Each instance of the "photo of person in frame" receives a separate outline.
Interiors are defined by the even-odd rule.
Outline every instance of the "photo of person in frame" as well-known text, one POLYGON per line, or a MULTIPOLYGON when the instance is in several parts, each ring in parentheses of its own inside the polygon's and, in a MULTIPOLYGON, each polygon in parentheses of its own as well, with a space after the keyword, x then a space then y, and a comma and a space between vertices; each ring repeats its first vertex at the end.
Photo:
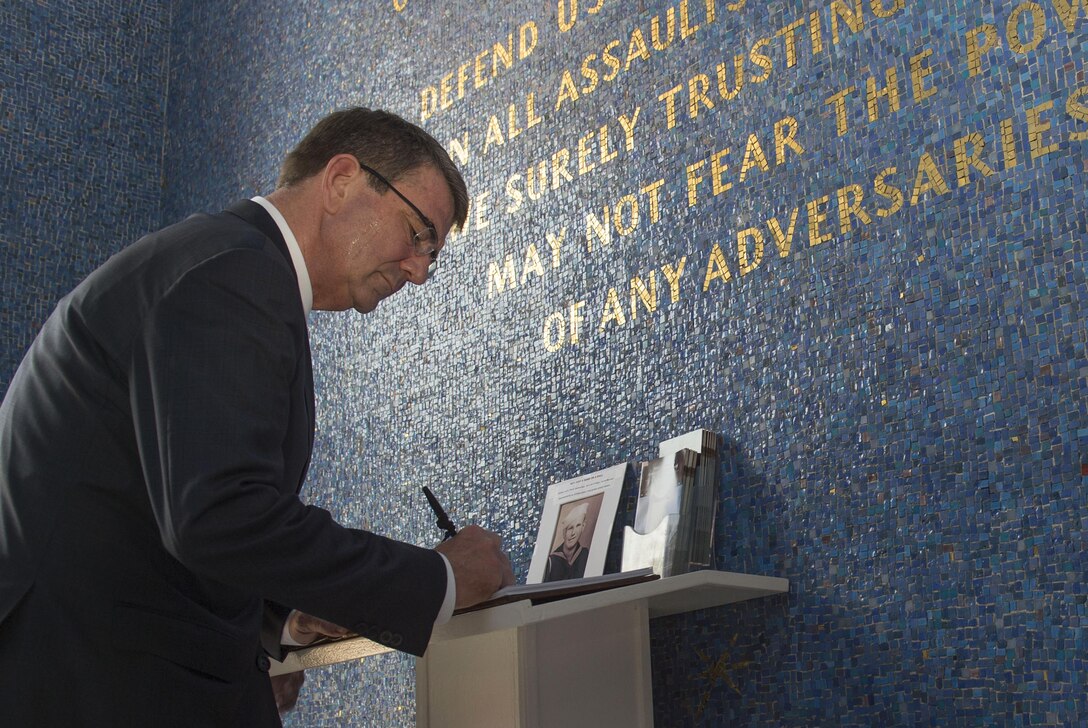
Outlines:
POLYGON ((543 582, 551 582, 569 579, 580 578, 584 576, 593 534, 603 498, 603 492, 592 496, 562 505, 552 542, 552 550, 549 554, 545 569, 543 582))

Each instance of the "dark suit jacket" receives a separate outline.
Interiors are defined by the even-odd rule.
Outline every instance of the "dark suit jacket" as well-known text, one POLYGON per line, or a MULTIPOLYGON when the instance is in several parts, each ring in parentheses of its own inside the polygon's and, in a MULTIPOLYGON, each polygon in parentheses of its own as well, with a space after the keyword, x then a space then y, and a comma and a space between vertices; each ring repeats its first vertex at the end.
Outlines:
POLYGON ((280 232, 262 207, 248 200, 219 215, 198 215, 142 239, 106 262, 57 305, 13 379, 0 410, 0 710, 4 725, 277 725, 260 637, 264 599, 321 616, 390 646, 422 655, 446 589, 445 567, 437 553, 337 525, 326 511, 303 505, 297 498, 312 448, 314 410, 308 333, 294 269, 280 232))

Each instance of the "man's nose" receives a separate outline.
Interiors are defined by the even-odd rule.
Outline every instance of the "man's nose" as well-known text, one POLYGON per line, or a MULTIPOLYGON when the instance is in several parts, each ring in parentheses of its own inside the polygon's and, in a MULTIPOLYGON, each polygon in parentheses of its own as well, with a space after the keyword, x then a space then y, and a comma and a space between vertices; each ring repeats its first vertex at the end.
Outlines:
POLYGON ((428 270, 431 262, 429 255, 413 255, 401 262, 402 269, 408 274, 408 280, 417 285, 421 285, 427 281, 428 277, 428 270))

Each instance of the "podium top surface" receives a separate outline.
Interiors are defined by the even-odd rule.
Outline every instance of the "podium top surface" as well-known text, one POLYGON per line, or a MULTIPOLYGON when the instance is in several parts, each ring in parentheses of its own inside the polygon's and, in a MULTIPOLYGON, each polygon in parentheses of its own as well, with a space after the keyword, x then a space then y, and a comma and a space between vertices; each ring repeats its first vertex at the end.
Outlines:
POLYGON ((789 582, 784 578, 705 570, 535 605, 526 600, 456 616, 448 623, 435 629, 431 642, 460 638, 495 630, 515 628, 620 604, 645 601, 651 619, 788 592, 789 582))
MULTIPOLYGON (((435 628, 431 643, 468 637, 494 631, 523 627, 601 608, 642 601, 646 604, 650 619, 729 604, 756 598, 788 593, 789 581, 783 578, 727 572, 704 570, 536 605, 524 600, 455 616, 446 624, 435 628)), ((273 661, 272 675, 330 664, 386 652, 391 649, 362 638, 354 638, 315 646, 290 653, 282 664, 273 661)))

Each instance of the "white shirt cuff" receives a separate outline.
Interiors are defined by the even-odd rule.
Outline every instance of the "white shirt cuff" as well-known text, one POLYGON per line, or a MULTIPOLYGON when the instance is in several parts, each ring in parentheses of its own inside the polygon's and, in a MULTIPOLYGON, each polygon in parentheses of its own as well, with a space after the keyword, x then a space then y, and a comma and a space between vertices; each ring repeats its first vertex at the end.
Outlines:
POLYGON ((446 568, 447 578, 447 586, 445 598, 441 608, 434 622, 435 626, 442 625, 449 621, 453 614, 456 602, 456 587, 454 575, 451 564, 440 551, 439 554, 442 558, 446 568))

